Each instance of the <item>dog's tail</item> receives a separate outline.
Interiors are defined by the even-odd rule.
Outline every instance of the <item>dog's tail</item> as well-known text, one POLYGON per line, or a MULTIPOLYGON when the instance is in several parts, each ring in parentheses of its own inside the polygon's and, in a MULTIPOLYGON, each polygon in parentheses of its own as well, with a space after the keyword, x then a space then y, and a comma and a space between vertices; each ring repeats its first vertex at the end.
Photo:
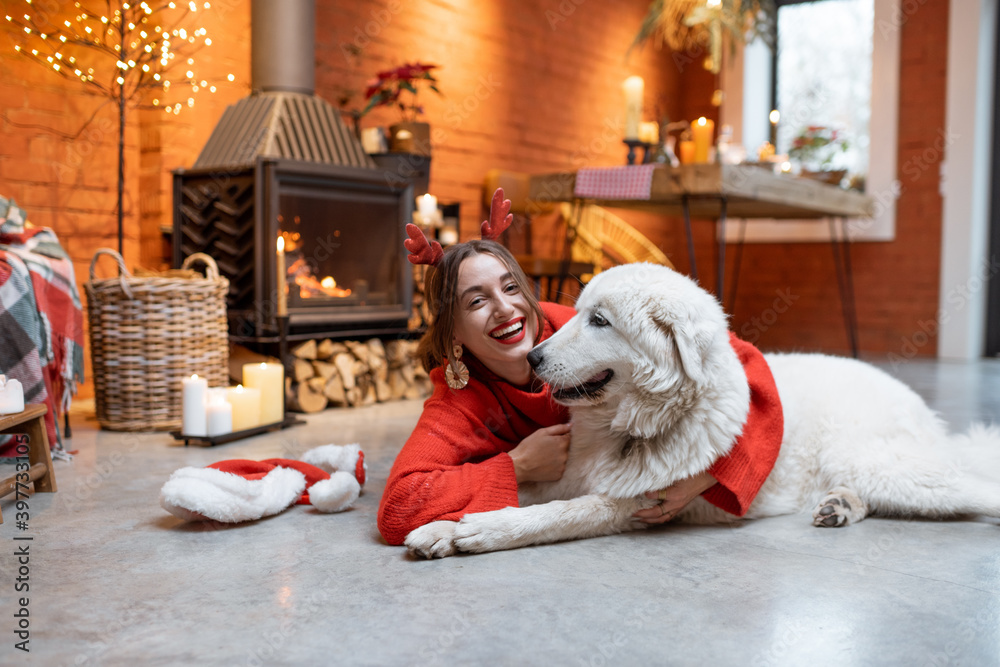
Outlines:
POLYGON ((993 486, 1000 494, 1000 426, 993 424, 974 423, 965 433, 950 435, 948 445, 953 457, 956 472, 965 473, 971 478, 993 486))
POLYGON ((926 442, 927 449, 918 446, 914 451, 912 441, 905 447, 887 447, 878 469, 859 471, 856 490, 872 511, 877 514, 945 518, 960 515, 981 515, 1000 518, 1000 427, 977 424, 964 433, 944 436, 944 442, 926 442))

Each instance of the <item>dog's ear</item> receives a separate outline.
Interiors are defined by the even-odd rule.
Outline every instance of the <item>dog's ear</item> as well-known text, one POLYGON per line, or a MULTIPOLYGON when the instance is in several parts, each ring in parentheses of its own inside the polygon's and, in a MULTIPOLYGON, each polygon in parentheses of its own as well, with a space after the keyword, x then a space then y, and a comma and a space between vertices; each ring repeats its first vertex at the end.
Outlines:
POLYGON ((661 310, 654 310, 651 316, 655 329, 672 344, 680 364, 682 372, 695 384, 702 384, 705 379, 705 361, 714 337, 712 328, 707 321, 698 322, 689 318, 668 317, 661 310))

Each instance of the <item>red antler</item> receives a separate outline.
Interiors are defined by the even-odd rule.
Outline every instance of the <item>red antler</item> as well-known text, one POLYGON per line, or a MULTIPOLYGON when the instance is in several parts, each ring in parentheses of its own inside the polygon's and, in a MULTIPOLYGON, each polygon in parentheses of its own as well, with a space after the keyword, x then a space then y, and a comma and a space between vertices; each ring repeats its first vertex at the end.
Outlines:
POLYGON ((405 228, 409 238, 404 241, 404 246, 410 253, 407 258, 412 264, 424 264, 436 266, 443 256, 443 251, 441 245, 436 241, 432 242, 428 242, 422 231, 416 225, 409 223, 405 228))
POLYGON ((502 188, 497 188, 493 196, 490 213, 490 220, 482 222, 481 229, 482 238, 493 240, 497 239, 501 234, 505 230, 509 227, 513 220, 513 215, 509 213, 511 206, 511 200, 504 200, 504 193, 502 188))

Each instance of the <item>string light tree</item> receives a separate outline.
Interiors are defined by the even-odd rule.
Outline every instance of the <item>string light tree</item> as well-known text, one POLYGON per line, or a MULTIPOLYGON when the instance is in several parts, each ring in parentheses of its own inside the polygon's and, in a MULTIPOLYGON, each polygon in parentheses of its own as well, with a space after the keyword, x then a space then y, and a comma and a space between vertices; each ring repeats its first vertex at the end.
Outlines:
MULTIPOLYGON (((118 167, 117 200, 118 252, 123 253, 124 227, 124 156, 126 113, 127 108, 159 107, 172 114, 179 114, 184 107, 194 106, 194 95, 202 91, 216 92, 216 84, 195 75, 195 53, 212 43, 203 26, 188 30, 185 26, 202 10, 210 10, 210 3, 141 2, 137 3, 106 1, 104 12, 93 11, 80 2, 74 3, 73 15, 60 25, 52 21, 52 16, 26 0, 27 9, 22 16, 6 15, 6 19, 23 31, 22 42, 14 45, 15 51, 67 79, 79 80, 92 92, 116 104, 118 112, 118 167)), ((226 79, 233 81, 235 75, 229 74, 226 79)))

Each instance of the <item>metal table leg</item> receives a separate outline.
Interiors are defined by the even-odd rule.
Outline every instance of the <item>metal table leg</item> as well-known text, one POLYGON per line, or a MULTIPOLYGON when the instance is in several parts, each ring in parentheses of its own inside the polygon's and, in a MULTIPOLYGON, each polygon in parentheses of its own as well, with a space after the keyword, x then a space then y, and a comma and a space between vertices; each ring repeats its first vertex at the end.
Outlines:
POLYGON ((692 278, 697 282, 698 276, 692 231, 690 211, 689 200, 689 196, 685 193, 682 197, 682 203, 685 227, 687 242, 687 246, 692 278))
POLYGON ((831 217, 829 223, 836 273, 844 320, 852 356, 858 359, 858 335, 852 267, 850 257, 850 243, 846 230, 846 221, 841 217, 835 219, 831 217), (840 224, 839 235, 837 228, 837 220, 840 224))
POLYGON ((727 198, 723 195, 720 199, 720 209, 718 239, 718 261, 717 294, 718 300, 725 309, 724 286, 726 241, 725 230, 727 215, 727 198))

